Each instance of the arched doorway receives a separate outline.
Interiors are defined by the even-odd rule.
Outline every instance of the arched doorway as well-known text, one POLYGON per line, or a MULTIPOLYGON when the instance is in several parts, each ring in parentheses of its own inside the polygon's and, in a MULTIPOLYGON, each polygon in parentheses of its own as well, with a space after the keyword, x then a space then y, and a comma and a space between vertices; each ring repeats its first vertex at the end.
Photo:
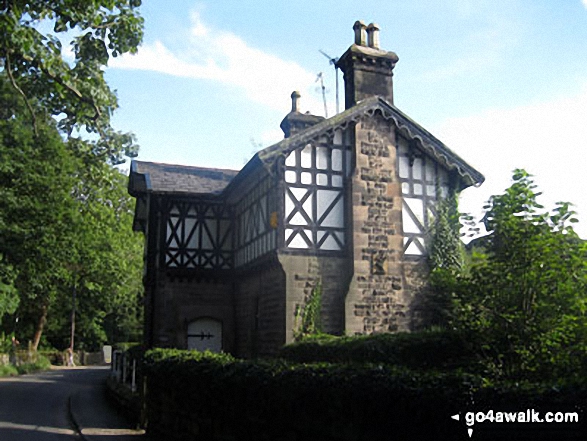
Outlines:
POLYGON ((197 319, 190 323, 189 323, 187 331, 187 348, 190 350, 221 352, 222 348, 222 323, 218 320, 206 317, 197 319))

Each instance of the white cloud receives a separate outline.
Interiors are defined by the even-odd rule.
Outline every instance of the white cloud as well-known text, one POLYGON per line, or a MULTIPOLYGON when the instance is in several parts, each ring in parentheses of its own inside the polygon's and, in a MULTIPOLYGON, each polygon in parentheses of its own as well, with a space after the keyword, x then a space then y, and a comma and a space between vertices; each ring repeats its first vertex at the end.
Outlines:
POLYGON ((582 0, 582 2, 585 8, 587 8, 587 0, 582 0))
POLYGON ((122 69, 131 69, 153 71, 175 76, 216 81, 243 89, 249 99, 280 111, 289 108, 289 96, 293 90, 300 90, 303 97, 302 109, 319 115, 323 113, 323 104, 313 95, 315 75, 294 62, 282 59, 251 46, 239 37, 229 32, 216 29, 212 30, 203 23, 197 11, 191 14, 191 37, 182 52, 172 51, 160 41, 140 47, 138 54, 125 56, 111 60, 110 67, 122 69))
POLYGON ((461 207, 464 211, 478 212, 483 203, 491 194, 498 194, 510 184, 511 173, 514 168, 523 168, 534 175, 540 190, 544 191, 543 202, 550 209, 556 201, 570 201, 576 205, 580 221, 576 229, 582 237, 587 237, 587 175, 585 171, 587 151, 587 118, 584 113, 587 106, 587 86, 575 96, 509 109, 493 109, 471 117, 449 119, 434 130, 437 135, 486 176, 486 182, 478 189, 471 189, 464 192, 461 207))

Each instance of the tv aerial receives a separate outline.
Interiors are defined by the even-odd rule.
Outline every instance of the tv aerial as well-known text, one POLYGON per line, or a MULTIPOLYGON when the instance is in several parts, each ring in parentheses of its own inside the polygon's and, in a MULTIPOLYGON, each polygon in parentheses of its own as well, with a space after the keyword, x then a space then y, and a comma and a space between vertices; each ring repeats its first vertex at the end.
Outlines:
POLYGON ((329 64, 333 65, 335 69, 336 89, 336 112, 338 115, 339 111, 339 89, 338 70, 338 66, 336 65, 337 61, 338 63, 339 57, 332 57, 320 49, 319 52, 323 55, 329 60, 329 64))
POLYGON ((326 94, 325 96, 326 90, 324 84, 323 78, 323 74, 324 73, 320 72, 318 74, 315 82, 320 82, 321 89, 323 101, 324 108, 325 118, 328 118, 327 104, 326 99, 326 94))

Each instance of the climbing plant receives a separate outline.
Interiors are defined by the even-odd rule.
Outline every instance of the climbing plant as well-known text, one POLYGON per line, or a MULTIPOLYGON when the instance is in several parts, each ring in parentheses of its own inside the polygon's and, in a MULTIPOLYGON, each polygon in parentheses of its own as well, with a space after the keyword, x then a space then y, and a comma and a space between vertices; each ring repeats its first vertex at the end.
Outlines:
POLYGON ((318 282, 311 291, 304 305, 300 305, 296 308, 294 336, 295 340, 298 341, 308 336, 322 334, 321 316, 322 283, 318 282))

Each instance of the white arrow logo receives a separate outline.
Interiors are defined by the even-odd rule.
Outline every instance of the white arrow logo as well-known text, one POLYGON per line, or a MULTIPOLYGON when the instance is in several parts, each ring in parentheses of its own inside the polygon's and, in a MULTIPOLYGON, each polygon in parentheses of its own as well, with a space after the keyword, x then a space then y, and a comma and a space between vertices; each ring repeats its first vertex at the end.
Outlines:
MULTIPOLYGON (((456 415, 452 415, 451 418, 457 421, 460 421, 460 414, 454 414, 456 415)), ((473 429, 471 428, 468 429, 468 434, 470 438, 472 437, 473 429)))

